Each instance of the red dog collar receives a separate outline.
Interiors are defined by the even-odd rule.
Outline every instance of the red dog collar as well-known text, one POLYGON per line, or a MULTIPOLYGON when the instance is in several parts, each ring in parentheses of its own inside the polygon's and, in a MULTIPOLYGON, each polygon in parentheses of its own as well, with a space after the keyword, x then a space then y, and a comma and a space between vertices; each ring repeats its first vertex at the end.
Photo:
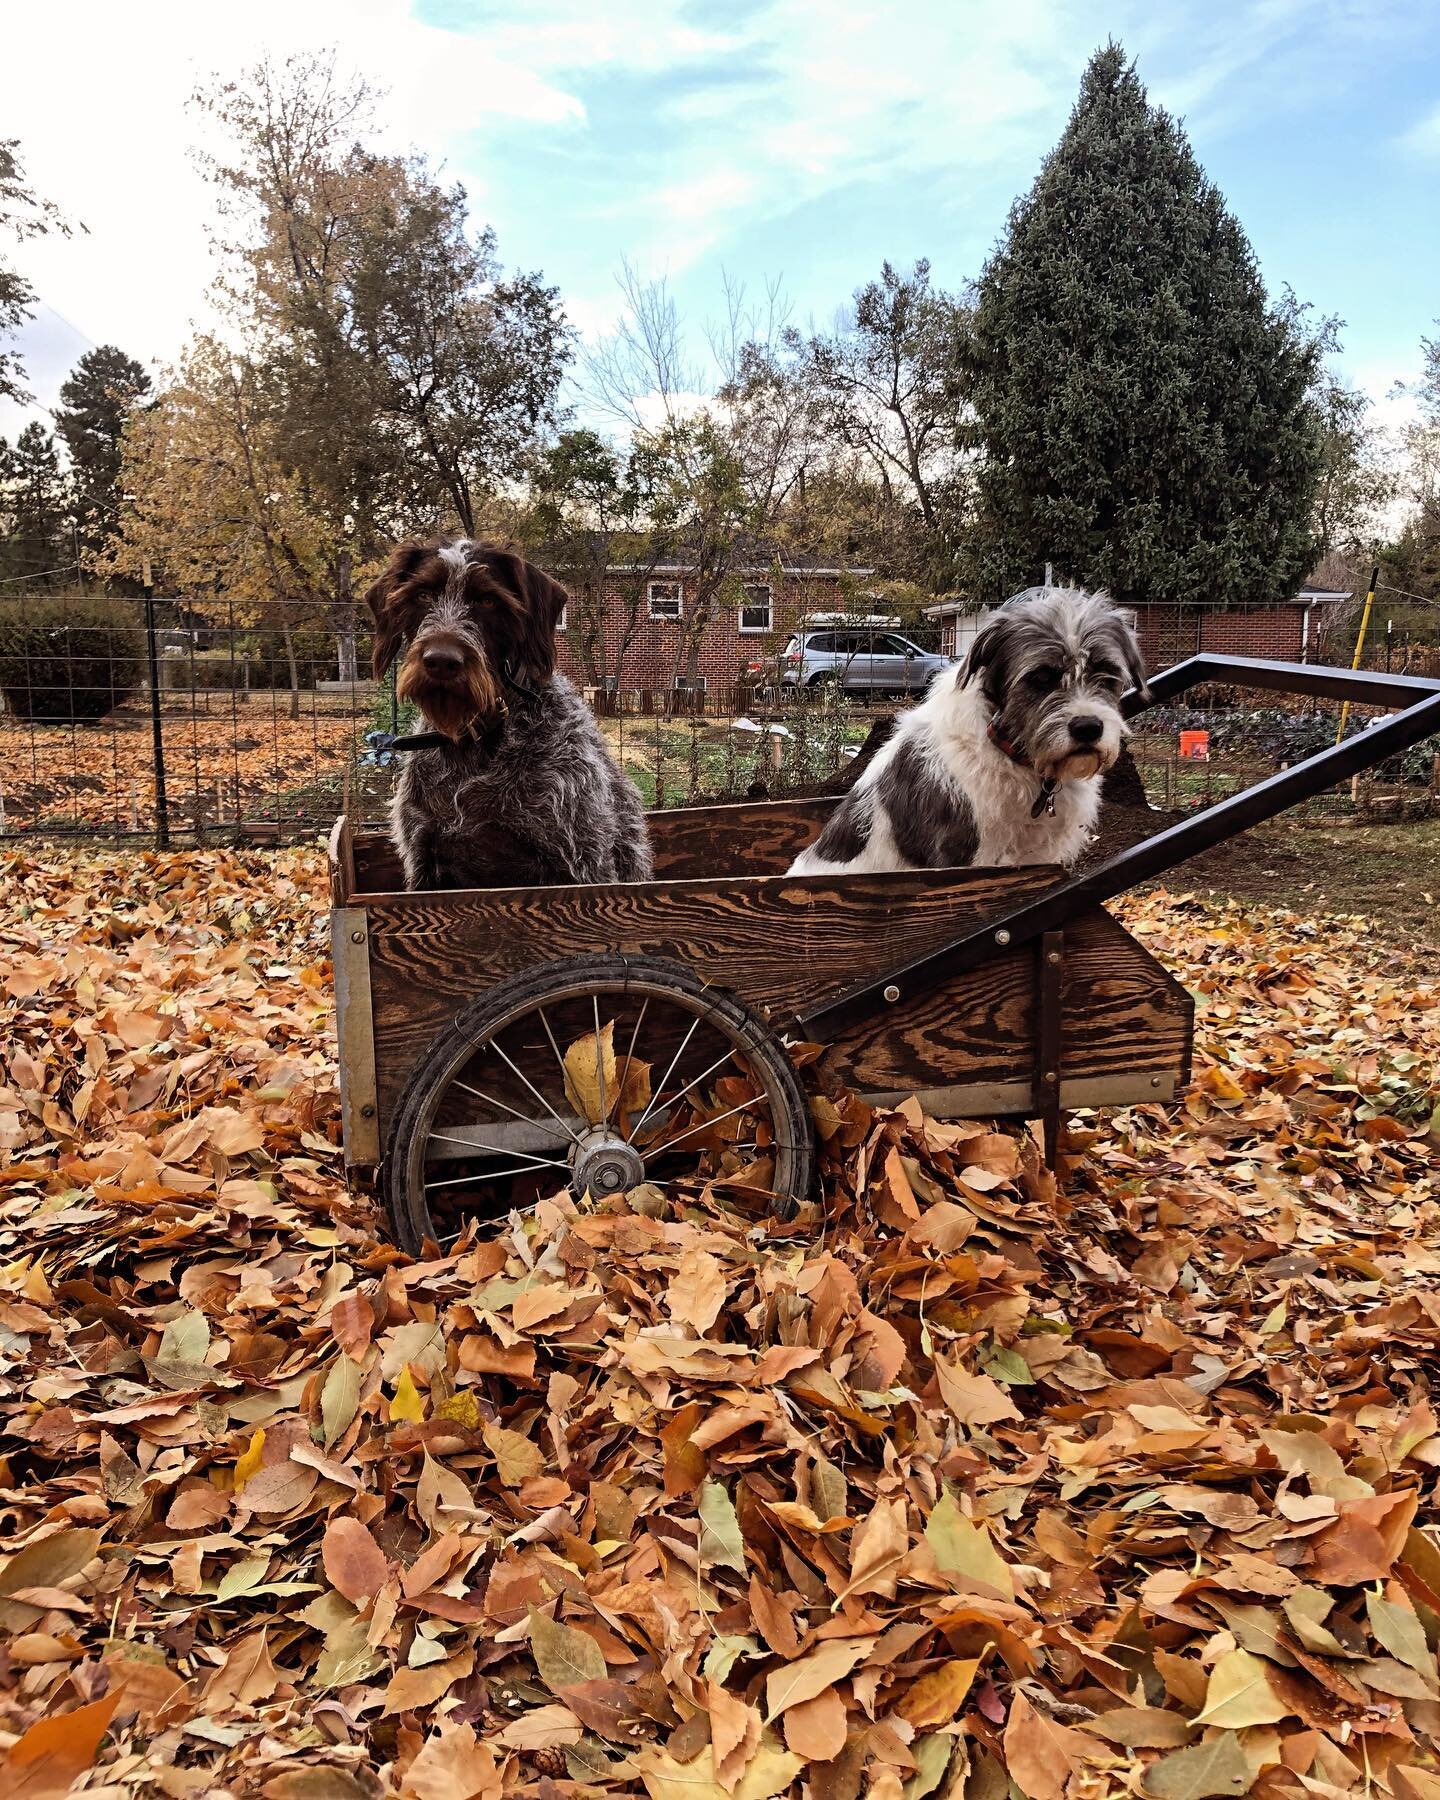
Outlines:
MULTIPOLYGON (((1033 765, 1027 755, 1000 731, 996 717, 992 716, 988 726, 987 734, 990 740, 1012 763, 1033 773, 1033 765)), ((1031 809, 1031 819, 1039 818, 1042 813, 1055 816, 1055 796, 1059 783, 1055 776, 1040 776, 1040 791, 1031 809)))

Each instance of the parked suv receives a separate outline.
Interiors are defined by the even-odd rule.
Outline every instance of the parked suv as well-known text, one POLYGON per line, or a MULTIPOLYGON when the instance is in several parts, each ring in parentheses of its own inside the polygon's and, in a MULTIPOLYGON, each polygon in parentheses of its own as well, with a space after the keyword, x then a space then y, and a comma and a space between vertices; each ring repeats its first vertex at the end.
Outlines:
POLYGON ((926 651, 895 631, 872 628, 826 628, 801 631, 791 636, 780 658, 781 685, 791 688, 814 687, 826 682, 836 682, 847 692, 903 694, 923 691, 937 672, 953 665, 951 658, 926 651))

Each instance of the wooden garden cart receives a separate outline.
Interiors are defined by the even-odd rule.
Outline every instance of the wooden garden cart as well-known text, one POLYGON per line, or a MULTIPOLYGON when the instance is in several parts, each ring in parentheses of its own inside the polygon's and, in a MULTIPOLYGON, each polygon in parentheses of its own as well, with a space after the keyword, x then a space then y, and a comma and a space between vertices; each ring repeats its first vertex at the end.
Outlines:
POLYGON ((808 1103, 784 1041, 819 1042, 838 1076, 880 1105, 914 1094, 933 1117, 1039 1117, 1052 1157, 1062 1110, 1170 1100, 1189 1078, 1194 1008, 1186 991, 1102 908, 1106 899, 1440 731, 1440 681, 1201 654, 1156 676, 1147 702, 1127 695, 1128 715, 1203 683, 1271 689, 1396 709, 1364 731, 1070 878, 1052 867, 959 868, 836 877, 784 873, 838 800, 794 800, 663 810, 650 815, 656 877, 643 884, 407 892, 389 840, 339 821, 331 838, 333 929, 346 1168, 379 1171, 396 1236, 408 1250, 564 1184, 597 1195, 694 1179, 699 1157, 709 1178, 767 1190, 793 1206, 811 1187, 813 1144, 808 1103))

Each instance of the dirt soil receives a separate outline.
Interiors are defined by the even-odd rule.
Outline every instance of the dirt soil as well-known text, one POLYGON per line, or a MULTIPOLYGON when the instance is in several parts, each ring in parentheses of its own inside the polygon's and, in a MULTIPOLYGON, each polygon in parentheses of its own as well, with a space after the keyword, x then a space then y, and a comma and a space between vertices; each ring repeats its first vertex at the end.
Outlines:
MULTIPOLYGON (((1243 834, 1177 868, 1162 884, 1174 892, 1197 892, 1260 901, 1308 915, 1360 914, 1371 922, 1377 944, 1422 956, 1440 956, 1440 818, 1387 824, 1296 824, 1281 818, 1243 834)), ((1099 851, 1106 856, 1126 843, 1151 834, 1184 815, 1110 806, 1099 851)))

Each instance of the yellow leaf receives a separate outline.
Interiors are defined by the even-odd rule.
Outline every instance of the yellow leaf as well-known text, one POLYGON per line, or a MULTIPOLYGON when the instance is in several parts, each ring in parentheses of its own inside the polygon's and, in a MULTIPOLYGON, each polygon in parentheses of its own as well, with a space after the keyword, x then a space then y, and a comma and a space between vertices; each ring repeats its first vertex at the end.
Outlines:
POLYGON ((238 1493, 260 1469, 266 1434, 263 1428, 256 1430, 251 1439, 249 1447, 237 1461, 234 1470, 234 1491, 238 1493))
POLYGON ((601 1123, 613 1109, 616 1101, 616 1063, 613 1040, 614 1024, 612 1019, 601 1028, 598 1041, 593 1032, 570 1044, 564 1055, 564 1080, 567 1097, 574 1108, 591 1123, 601 1123))
POLYGON ((424 1403, 414 1384, 408 1363, 402 1369, 388 1410, 391 1424, 402 1421, 418 1423, 424 1419, 424 1403))
POLYGON ((1270 1685, 1268 1663, 1244 1649, 1237 1649, 1220 1657, 1210 1672, 1205 1707, 1195 1718, 1195 1723, 1237 1729, 1277 1722, 1289 1716, 1290 1709, 1270 1685))
POLYGON ((458 1424, 467 1429, 476 1429, 481 1421, 478 1402, 473 1390, 463 1389, 442 1400, 434 1411, 434 1418, 458 1424))
POLYGON ((986 1527, 962 1515, 952 1495, 946 1492, 933 1510, 925 1528, 925 1535, 940 1569, 983 1584, 1008 1599, 1014 1599, 1014 1583, 1010 1567, 1000 1555, 986 1527))
POLYGON ((607 1020, 601 1028, 598 1040, 593 1032, 572 1043, 564 1054, 565 1090, 570 1103, 591 1123, 600 1123, 608 1118, 633 1119, 647 1107, 651 1096, 650 1065, 627 1053, 626 1057, 617 1058, 614 1045, 615 1021, 607 1020))

